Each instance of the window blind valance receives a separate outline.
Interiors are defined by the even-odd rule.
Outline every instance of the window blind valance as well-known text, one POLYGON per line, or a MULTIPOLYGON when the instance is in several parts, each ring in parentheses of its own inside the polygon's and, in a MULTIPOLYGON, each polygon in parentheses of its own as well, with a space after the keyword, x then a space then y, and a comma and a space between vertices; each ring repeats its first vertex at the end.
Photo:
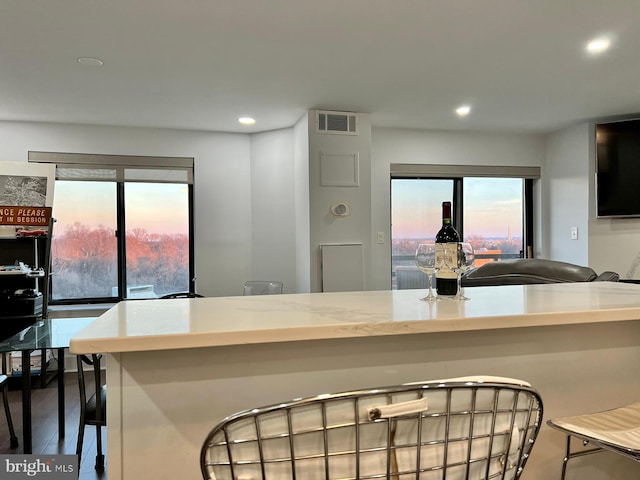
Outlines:
POLYGON ((541 167, 509 166, 492 166, 470 165, 398 164, 390 164, 391 176, 394 178, 414 178, 418 177, 433 178, 479 177, 485 177, 496 178, 503 177, 533 179, 539 179, 541 174, 541 167))
POLYGON ((28 155, 28 162, 56 164, 56 179, 62 180, 93 181, 132 182, 175 183, 193 184, 193 173, 194 159, 189 157, 163 157, 67 153, 53 152, 30 151, 28 155))

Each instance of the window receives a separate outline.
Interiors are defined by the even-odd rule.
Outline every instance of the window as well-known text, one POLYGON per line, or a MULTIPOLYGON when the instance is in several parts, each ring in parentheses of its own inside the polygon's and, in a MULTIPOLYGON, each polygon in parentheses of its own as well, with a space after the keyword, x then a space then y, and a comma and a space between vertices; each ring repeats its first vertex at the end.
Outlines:
POLYGON ((117 207, 116 182, 89 182, 56 180, 53 211, 56 220, 52 242, 52 263, 51 298, 52 302, 62 300, 116 297, 118 285, 118 246, 115 234, 117 230, 117 207))
POLYGON ((524 180, 520 178, 483 178, 472 177, 463 179, 463 209, 462 224, 463 240, 472 244, 477 256, 475 266, 505 258, 517 258, 524 257, 523 244, 524 225, 523 218, 525 214, 524 207, 524 180))
POLYGON ((193 159, 66 154, 30 152, 30 161, 46 159, 57 164, 53 214, 56 220, 52 242, 52 271, 51 296, 52 303, 101 302, 127 299, 156 298, 169 293, 193 291, 192 193, 193 159))
POLYGON ((187 186, 180 184, 126 183, 124 193, 126 217, 125 227, 126 273, 126 298, 143 298, 155 295, 161 296, 170 293, 190 291, 189 256, 189 202, 187 186))
MULTIPOLYGON (((397 288, 396 278, 398 270, 416 270, 414 256, 417 245, 424 241, 433 241, 441 225, 441 206, 443 201, 451 201, 453 205, 453 224, 463 240, 472 244, 476 252, 475 266, 508 258, 517 258, 525 256, 525 252, 531 250, 533 234, 531 230, 532 207, 531 196, 533 178, 539 178, 539 168, 512 167, 508 168, 412 165, 393 165, 392 169, 391 190, 392 284, 392 288, 397 288)), ((419 285, 409 283, 406 288, 414 288, 419 285)))

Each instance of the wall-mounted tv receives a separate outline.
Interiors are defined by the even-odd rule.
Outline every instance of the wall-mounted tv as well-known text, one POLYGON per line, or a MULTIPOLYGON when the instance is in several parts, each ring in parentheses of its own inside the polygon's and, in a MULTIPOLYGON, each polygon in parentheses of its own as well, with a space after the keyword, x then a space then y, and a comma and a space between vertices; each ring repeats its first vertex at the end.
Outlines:
POLYGON ((596 140, 596 193, 597 217, 640 217, 640 119, 595 124, 596 140))

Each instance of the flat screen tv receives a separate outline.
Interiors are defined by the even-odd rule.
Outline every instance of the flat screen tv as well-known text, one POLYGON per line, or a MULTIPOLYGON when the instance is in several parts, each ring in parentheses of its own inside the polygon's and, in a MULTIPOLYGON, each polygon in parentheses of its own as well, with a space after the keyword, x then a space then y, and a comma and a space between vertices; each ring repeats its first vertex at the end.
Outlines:
POLYGON ((640 217, 640 119, 595 124, 596 140, 596 193, 597 217, 640 217))

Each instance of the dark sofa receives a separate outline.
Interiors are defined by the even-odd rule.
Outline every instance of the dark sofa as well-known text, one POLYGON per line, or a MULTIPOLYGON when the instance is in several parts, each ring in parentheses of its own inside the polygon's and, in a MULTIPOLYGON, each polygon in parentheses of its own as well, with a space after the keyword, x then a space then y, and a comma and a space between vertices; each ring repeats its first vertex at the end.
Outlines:
POLYGON ((608 281, 619 281, 618 273, 607 271, 598 275, 592 268, 564 262, 542 259, 514 259, 488 263, 468 271, 463 274, 461 281, 462 287, 506 285, 541 284, 575 282, 608 281))

